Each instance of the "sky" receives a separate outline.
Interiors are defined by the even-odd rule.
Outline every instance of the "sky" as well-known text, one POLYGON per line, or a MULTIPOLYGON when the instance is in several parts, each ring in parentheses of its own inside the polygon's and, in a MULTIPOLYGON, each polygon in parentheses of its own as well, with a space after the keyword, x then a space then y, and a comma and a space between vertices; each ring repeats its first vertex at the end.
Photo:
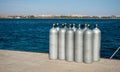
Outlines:
POLYGON ((98 15, 100 16, 105 15, 119 15, 120 17, 120 0, 0 0, 0 14, 15 14, 32 15, 74 15, 72 14, 79 15, 91 15, 89 16, 98 15))

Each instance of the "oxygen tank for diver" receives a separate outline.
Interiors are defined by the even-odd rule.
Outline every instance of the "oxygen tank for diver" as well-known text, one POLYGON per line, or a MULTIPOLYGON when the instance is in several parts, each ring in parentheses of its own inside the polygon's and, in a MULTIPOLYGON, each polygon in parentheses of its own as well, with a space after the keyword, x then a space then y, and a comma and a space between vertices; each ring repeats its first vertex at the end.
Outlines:
POLYGON ((67 30, 65 34, 65 45, 66 43, 65 48, 65 60, 68 61, 74 61, 74 32, 72 28, 74 26, 70 24, 70 28, 68 29, 67 30))
POLYGON ((93 43, 93 39, 92 36, 93 38, 93 33, 91 29, 90 31, 90 25, 88 23, 88 28, 85 32, 84 30, 84 39, 83 48, 84 46, 83 51, 83 59, 84 63, 92 63, 93 61, 93 45, 92 47, 93 43))
POLYGON ((59 40, 58 44, 59 42, 58 47, 58 58, 62 60, 63 59, 65 59, 65 38, 66 26, 65 24, 62 24, 62 27, 59 31, 59 36, 58 40, 59 38, 58 42, 59 40))
POLYGON ((56 59, 57 59, 58 55, 58 32, 56 28, 56 25, 54 23, 53 26, 50 30, 49 35, 49 59, 53 60, 56 59))
POLYGON ((78 28, 75 33, 75 61, 78 62, 83 62, 83 30, 81 30, 80 25, 80 23, 78 27, 78 28))
POLYGON ((101 39, 101 32, 99 28, 98 29, 98 24, 96 24, 94 29, 93 30, 93 61, 99 61, 100 59, 100 51, 101 39))

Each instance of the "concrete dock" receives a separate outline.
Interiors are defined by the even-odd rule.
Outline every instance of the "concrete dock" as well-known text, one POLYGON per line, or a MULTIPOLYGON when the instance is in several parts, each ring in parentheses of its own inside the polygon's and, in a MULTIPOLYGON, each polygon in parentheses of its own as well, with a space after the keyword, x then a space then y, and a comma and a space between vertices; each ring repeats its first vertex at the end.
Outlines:
POLYGON ((79 63, 73 62, 69 62, 62 60, 49 60, 48 55, 47 53, 40 53, 30 52, 14 51, 4 50, 0 50, 0 72, 120 72, 120 60, 108 59, 102 59, 98 62, 95 62, 91 64, 79 63))

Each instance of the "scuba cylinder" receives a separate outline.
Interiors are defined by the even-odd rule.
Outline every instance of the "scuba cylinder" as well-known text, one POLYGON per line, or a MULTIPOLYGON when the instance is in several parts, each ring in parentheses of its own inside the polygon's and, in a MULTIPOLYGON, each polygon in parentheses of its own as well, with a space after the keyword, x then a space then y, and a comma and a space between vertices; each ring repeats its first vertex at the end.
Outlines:
POLYGON ((66 26, 65 24, 62 24, 62 27, 59 31, 59 35, 58 42, 59 40, 58 44, 59 42, 58 47, 58 58, 61 59, 65 59, 65 38, 66 26))
POLYGON ((100 50, 101 38, 101 32, 99 28, 98 29, 98 24, 96 24, 94 29, 93 30, 93 61, 99 61, 100 59, 100 50))
POLYGON ((83 62, 83 32, 80 27, 80 23, 78 27, 78 28, 75 33, 75 61, 78 62, 83 62))
POLYGON ((85 32, 84 30, 84 41, 83 48, 84 46, 83 51, 83 59, 84 63, 92 63, 93 61, 93 45, 92 47, 93 43, 92 39, 93 40, 92 38, 93 34, 92 30, 90 30, 90 25, 88 23, 88 28, 85 32))
POLYGON ((65 38, 65 45, 66 43, 65 48, 65 60, 68 61, 73 61, 74 59, 74 32, 72 28, 73 28, 73 25, 70 24, 70 28, 68 29, 67 30, 65 34, 66 35, 65 38))
POLYGON ((53 26, 50 30, 49 35, 49 59, 53 59, 51 60, 57 59, 57 54, 58 56, 57 52, 58 54, 58 32, 56 28, 56 25, 54 23, 53 26))

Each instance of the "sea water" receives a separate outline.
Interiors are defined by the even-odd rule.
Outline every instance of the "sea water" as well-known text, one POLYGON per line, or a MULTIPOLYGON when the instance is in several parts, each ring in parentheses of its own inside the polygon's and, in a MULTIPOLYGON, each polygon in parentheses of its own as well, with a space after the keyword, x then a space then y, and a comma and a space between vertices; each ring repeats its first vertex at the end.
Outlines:
MULTIPOLYGON (((93 29, 93 25, 97 23, 98 25, 99 23, 99 27, 102 33, 101 46, 101 57, 104 58, 109 58, 114 52, 119 46, 120 48, 120 19, 0 19, 0 49, 5 50, 13 50, 26 51, 39 52, 43 52, 48 53, 49 51, 49 30, 52 26, 53 23, 58 23, 62 24, 62 23, 73 24, 71 23, 80 24, 91 24, 93 29)), ((115 56, 113 58, 120 59, 120 49, 115 56)))

